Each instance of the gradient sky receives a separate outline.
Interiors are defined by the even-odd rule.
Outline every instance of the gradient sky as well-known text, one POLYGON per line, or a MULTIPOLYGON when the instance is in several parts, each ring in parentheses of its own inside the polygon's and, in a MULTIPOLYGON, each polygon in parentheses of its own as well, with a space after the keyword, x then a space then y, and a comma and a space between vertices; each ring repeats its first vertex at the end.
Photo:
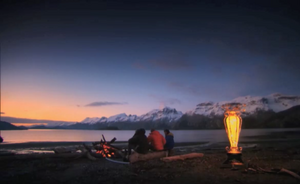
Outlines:
POLYGON ((163 1, 97 1, 40 1, 33 3, 18 1, 5 1, 1 6, 1 116, 25 118, 70 121, 80 121, 87 117, 109 116, 121 113, 140 115, 154 109, 166 106, 173 107, 183 112, 194 108, 198 103, 206 101, 223 101, 246 95, 265 96, 275 92, 292 95, 300 95, 300 17, 297 1, 247 1, 241 0, 234 4, 221 1, 163 1))

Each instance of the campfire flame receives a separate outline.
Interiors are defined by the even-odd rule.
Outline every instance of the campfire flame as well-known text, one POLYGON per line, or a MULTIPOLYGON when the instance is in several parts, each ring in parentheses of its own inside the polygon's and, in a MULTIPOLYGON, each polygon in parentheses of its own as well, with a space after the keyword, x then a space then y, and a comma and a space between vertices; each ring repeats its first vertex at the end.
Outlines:
POLYGON ((94 147, 97 151, 96 150, 96 154, 101 154, 103 158, 104 157, 114 157, 116 156, 115 153, 118 149, 115 147, 111 145, 110 144, 114 142, 115 142, 116 138, 115 137, 108 143, 105 138, 103 134, 102 133, 102 138, 104 138, 99 141, 101 142, 97 142, 93 143, 94 147))
POLYGON ((97 151, 95 152, 98 154, 100 154, 104 157, 111 157, 115 155, 114 150, 113 148, 108 145, 107 145, 106 141, 105 143, 100 143, 100 149, 97 151))

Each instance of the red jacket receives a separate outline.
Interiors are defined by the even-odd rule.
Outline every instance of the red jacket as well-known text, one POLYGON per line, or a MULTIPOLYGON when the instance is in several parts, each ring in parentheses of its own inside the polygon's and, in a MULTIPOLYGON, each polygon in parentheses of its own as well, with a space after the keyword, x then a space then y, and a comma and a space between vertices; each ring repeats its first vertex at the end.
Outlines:
POLYGON ((156 131, 151 132, 148 137, 148 142, 151 143, 151 144, 155 150, 160 151, 158 150, 163 150, 164 148, 164 144, 165 146, 166 141, 163 135, 161 135, 158 131, 154 130, 156 131))

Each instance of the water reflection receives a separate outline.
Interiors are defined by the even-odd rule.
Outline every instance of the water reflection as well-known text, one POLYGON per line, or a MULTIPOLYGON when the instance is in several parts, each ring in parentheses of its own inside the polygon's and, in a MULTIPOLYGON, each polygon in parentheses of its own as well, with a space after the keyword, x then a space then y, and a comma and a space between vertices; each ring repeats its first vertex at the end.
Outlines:
MULTIPOLYGON (((5 139, 3 144, 12 143, 37 142, 92 142, 99 141, 103 137, 100 135, 104 134, 107 140, 108 141, 116 137, 118 141, 126 141, 131 138, 135 131, 133 130, 62 130, 40 129, 30 129, 28 130, 18 130, 2 131, 2 137, 5 139)), ((222 129, 218 130, 172 130, 174 136, 175 142, 221 142, 228 141, 227 136, 225 130, 222 129)), ((240 141, 250 141, 253 137, 266 136, 275 133, 287 131, 291 131, 295 132, 300 131, 300 129, 291 129, 245 129, 241 131, 241 136, 240 141)), ((146 130, 146 135, 149 135, 150 131, 146 130)), ((159 130, 162 135, 164 130, 159 130)))

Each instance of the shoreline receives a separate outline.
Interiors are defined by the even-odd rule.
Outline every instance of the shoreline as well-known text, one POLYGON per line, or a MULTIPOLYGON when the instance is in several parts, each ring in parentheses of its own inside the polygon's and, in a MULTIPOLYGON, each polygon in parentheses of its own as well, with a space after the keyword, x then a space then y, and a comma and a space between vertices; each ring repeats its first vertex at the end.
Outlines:
MULTIPOLYGON (((22 143, 12 143, 0 144, 0 158, 2 153, 3 155, 8 154, 15 154, 19 155, 20 154, 24 155, 29 154, 54 154, 54 149, 60 148, 67 149, 71 150, 72 152, 76 152, 78 146, 85 144, 91 147, 93 142, 26 142, 22 143)), ((220 142, 198 142, 185 142, 175 143, 174 150, 179 153, 184 152, 212 150, 220 150, 224 151, 226 146, 230 146, 228 141, 220 142)), ((281 140, 272 139, 268 140, 264 139, 260 139, 259 141, 255 140, 249 141, 243 141, 239 142, 238 146, 243 148, 243 150, 250 148, 259 147, 265 148, 270 147, 286 147, 290 145, 300 146, 300 139, 279 139, 281 140)), ((115 142, 112 145, 122 148, 127 148, 127 142, 123 141, 115 142)))
MULTIPOLYGON (((34 142, 14 143, 8 143, 0 144, 0 151, 3 150, 11 150, 20 149, 34 149, 32 148, 39 149, 52 149, 56 147, 67 147, 78 146, 84 144, 88 145, 92 145, 93 142, 58 142, 52 141, 54 142, 34 142)), ((182 142, 180 143, 175 143, 175 146, 193 146, 200 145, 208 143, 209 142, 182 142)), ((115 142, 111 145, 125 147, 127 146, 127 142, 125 141, 117 141, 119 142, 115 142)))
MULTIPOLYGON (((227 142, 220 142, 209 145, 203 142, 185 143, 177 146, 174 150, 174 155, 180 155, 190 153, 204 153, 204 157, 184 160, 179 160, 171 162, 164 162, 159 159, 155 159, 151 160, 127 165, 115 163, 102 158, 95 160, 91 160, 84 157, 64 157, 59 154, 50 154, 46 153, 40 154, 20 154, 8 156, 0 156, 0 173, 1 183, 32 183, 33 181, 37 183, 68 183, 72 184, 87 183, 92 184, 105 183, 109 184, 111 183, 124 184, 131 183, 135 184, 144 183, 151 183, 160 184, 173 183, 177 184, 188 183, 198 183, 202 184, 211 183, 224 183, 228 184, 243 183, 257 183, 261 184, 270 183, 283 183, 298 184, 299 180, 288 174, 275 174, 258 171, 261 168, 267 170, 284 168, 294 172, 300 175, 300 139, 292 141, 288 140, 282 141, 266 141, 246 143, 240 141, 239 146, 243 146, 242 157, 244 163, 243 168, 236 170, 228 168, 226 169, 219 168, 226 159, 226 155, 225 146, 229 146, 227 142)), ((47 142, 47 146, 60 145, 69 145, 78 146, 77 142, 73 142, 69 144, 63 143, 47 142)), ((23 146, 42 145, 44 143, 23 143, 23 146)), ((13 143, 12 147, 17 145, 13 143)))

